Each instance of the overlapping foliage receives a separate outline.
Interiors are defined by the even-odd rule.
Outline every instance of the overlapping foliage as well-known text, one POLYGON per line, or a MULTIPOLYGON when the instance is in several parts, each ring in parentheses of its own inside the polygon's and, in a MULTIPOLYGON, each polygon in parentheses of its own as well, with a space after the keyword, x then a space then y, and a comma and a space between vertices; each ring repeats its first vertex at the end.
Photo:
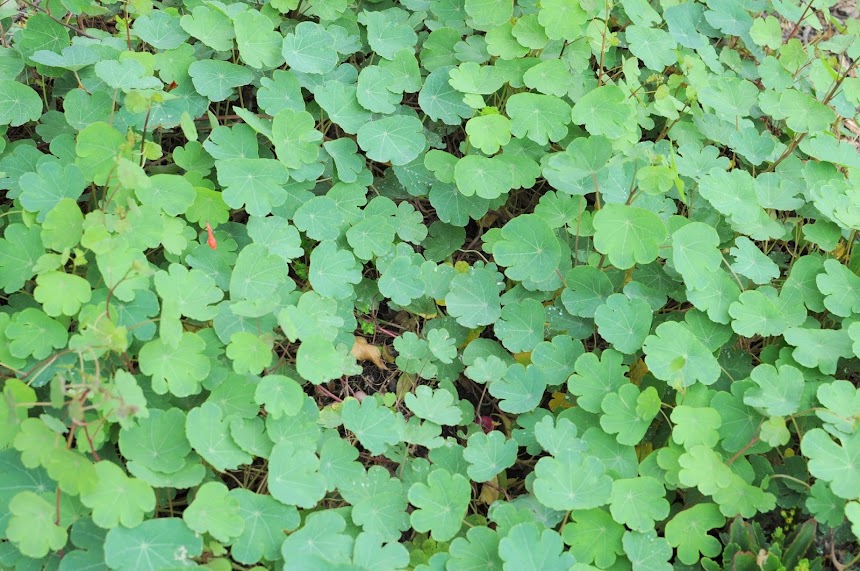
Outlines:
POLYGON ((845 564, 860 529, 860 255, 852 254, 860 222, 860 156, 849 141, 860 101, 858 22, 828 20, 830 1, 754 0, 272 0, 261 2, 50 0, 0 4, 0 187, 6 192, 0 217, 0 367, 4 377, 0 425, 0 567, 11 568, 154 570, 201 566, 213 569, 553 569, 816 568, 822 554, 845 564), (822 30, 815 41, 784 40, 780 20, 822 30), (804 526, 788 539, 789 515, 804 526))

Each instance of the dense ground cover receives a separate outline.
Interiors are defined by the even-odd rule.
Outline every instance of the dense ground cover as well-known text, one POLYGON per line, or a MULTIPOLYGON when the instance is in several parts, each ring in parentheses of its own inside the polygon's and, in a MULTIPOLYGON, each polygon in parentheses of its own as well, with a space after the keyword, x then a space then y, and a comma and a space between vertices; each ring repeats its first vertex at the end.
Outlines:
POLYGON ((527 0, 321 0, 217 1, 7 0, 0 4, 0 295, 0 568, 145 571, 177 568, 323 570, 482 570, 845 569, 860 558, 860 254, 853 252, 860 223, 860 156, 856 150, 860 24, 829 17, 832 0, 527 0))

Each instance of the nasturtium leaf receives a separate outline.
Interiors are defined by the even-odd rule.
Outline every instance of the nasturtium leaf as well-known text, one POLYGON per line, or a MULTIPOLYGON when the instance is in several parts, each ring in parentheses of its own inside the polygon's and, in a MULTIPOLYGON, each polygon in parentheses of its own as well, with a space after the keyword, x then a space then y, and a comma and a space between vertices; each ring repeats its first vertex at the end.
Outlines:
POLYGON ((116 527, 108 531, 104 544, 105 561, 111 569, 126 571, 156 571, 167 568, 188 567, 195 565, 194 559, 203 552, 203 538, 189 529, 181 518, 160 518, 148 520, 135 528, 116 527))
POLYGON ((226 355, 233 363, 233 369, 238 373, 260 374, 264 369, 270 365, 273 359, 272 350, 272 339, 270 335, 262 336, 246 331, 240 331, 232 334, 226 349, 226 355))
POLYGON ((171 346, 159 338, 145 344, 140 350, 139 363, 141 372, 152 377, 153 390, 158 394, 164 394, 168 392, 180 397, 196 394, 200 391, 200 384, 209 373, 211 364, 207 356, 203 353, 206 347, 205 340, 195 333, 183 332, 176 346, 171 346))
POLYGON ((575 568, 573 556, 564 551, 561 538, 555 530, 546 528, 532 522, 524 522, 513 526, 499 543, 499 555, 505 562, 504 569, 540 569, 548 571, 563 571, 575 568))
POLYGON ((14 357, 23 358, 30 356, 36 359, 43 359, 50 355, 53 349, 60 349, 69 339, 67 328, 38 309, 29 307, 15 314, 10 323, 6 326, 4 334, 8 341, 8 350, 14 357))
POLYGON ((249 66, 256 69, 269 69, 283 64, 284 60, 282 53, 282 37, 280 33, 274 31, 274 22, 262 13, 255 10, 245 10, 233 16, 233 24, 236 42, 242 60, 249 66))
POLYGON ((666 227, 657 215, 650 211, 641 208, 613 203, 609 203, 596 213, 593 220, 595 230, 594 245, 599 252, 606 255, 610 263, 620 269, 628 269, 637 264, 646 264, 656 260, 659 251, 659 247, 667 235, 666 227))
POLYGON ((652 318, 652 310, 646 301, 637 298, 629 299, 624 294, 613 294, 606 299, 606 303, 600 306, 595 310, 594 317, 600 336, 612 344, 615 349, 627 354, 632 354, 640 349, 651 328, 652 318))
POLYGON ((22 555, 35 559, 45 557, 49 552, 62 549, 68 539, 66 529, 55 522, 56 512, 56 507, 42 496, 28 490, 15 494, 8 505, 10 516, 4 536, 16 546, 22 555))
POLYGON ((492 27, 500 25, 510 19, 513 11, 513 0, 466 0, 464 5, 466 14, 471 18, 479 29, 491 29, 492 27))
POLYGON ((272 137, 279 160, 290 169, 298 169, 304 164, 313 163, 319 155, 320 143, 323 137, 321 133, 315 129, 315 119, 307 111, 295 111, 291 109, 283 109, 274 116, 272 124, 272 137))
POLYGON ((519 216, 511 220, 501 228, 501 239, 494 242, 492 250, 495 261, 506 268, 505 273, 510 279, 540 281, 550 276, 557 269, 561 255, 561 247, 557 238, 543 219, 533 214, 519 216))
POLYGON ((505 109, 511 120, 511 133, 516 137, 527 137, 541 146, 550 141, 555 142, 564 138, 568 132, 567 126, 570 121, 570 106, 563 100, 552 95, 528 93, 518 93, 508 99, 505 109))
POLYGON ((666 491, 662 483, 655 478, 646 476, 634 478, 613 480, 610 498, 610 511, 615 521, 624 524, 630 529, 641 532, 645 532, 654 529, 655 522, 664 520, 669 515, 669 504, 665 497, 666 491))
POLYGON ((169 300, 174 303, 181 314, 195 320, 206 321, 214 318, 217 313, 217 309, 215 305, 223 299, 224 295, 213 280, 205 272, 195 269, 189 269, 180 264, 170 264, 167 271, 160 270, 155 275, 153 280, 157 291, 162 300, 169 300))
POLYGON ((515 462, 518 448, 516 441, 505 438, 504 434, 498 431, 492 431, 487 434, 480 432, 473 433, 467 440, 467 446, 463 452, 464 459, 469 463, 467 470, 469 477, 476 482, 483 482, 491 480, 502 471, 512 466, 515 462))
POLYGON ((676 42, 669 33, 663 30, 645 27, 638 25, 628 26, 624 33, 630 46, 630 52, 637 57, 650 69, 660 71, 676 62, 678 57, 675 53, 676 42))
POLYGON ((44 221, 47 214, 64 199, 70 199, 77 200, 83 192, 86 184, 83 174, 78 166, 72 163, 64 165, 54 161, 44 163, 38 167, 37 172, 28 172, 21 176, 20 181, 22 191, 19 196, 22 206, 29 211, 38 213, 37 220, 44 221))
POLYGON ((502 569, 503 564, 498 554, 498 546, 500 538, 498 532, 487 527, 479 526, 470 528, 464 537, 457 537, 451 543, 449 551, 451 557, 448 561, 446 569, 453 571, 467 571, 471 569, 484 569, 488 571, 494 571, 502 569))
POLYGON ((409 14, 398 7, 380 11, 363 11, 358 14, 358 21, 366 26, 368 43, 373 51, 385 58, 390 60, 394 59, 396 54, 399 50, 407 48, 412 50, 417 40, 417 36, 411 24, 407 21, 409 14))
POLYGON ((407 115, 399 115, 379 119, 367 122, 358 129, 357 138, 358 145, 365 151, 367 157, 375 161, 395 165, 405 165, 417 158, 425 148, 426 142, 422 125, 418 118, 407 115))
POLYGON ((468 155, 458 160, 454 169, 454 178, 458 191, 468 197, 475 196, 486 199, 495 199, 507 192, 514 186, 509 167, 502 161, 497 158, 490 158, 477 155, 468 155))
POLYGON ((769 336, 783 334, 787 328, 800 326, 806 318, 806 309, 802 302, 802 294, 798 289, 784 288, 779 291, 770 286, 763 286, 757 289, 742 292, 736 301, 729 306, 728 312, 732 319, 731 325, 735 332, 746 337, 751 337, 755 335, 769 336))
POLYGON ((795 348, 791 355, 799 364, 809 368, 818 368, 822 373, 832 375, 836 373, 840 358, 851 359, 855 354, 848 331, 842 330, 803 328, 789 328, 784 333, 784 338, 786 342, 795 348))
POLYGON ((766 284, 780 276, 779 267, 768 257, 748 238, 742 236, 735 239, 735 247, 728 252, 735 258, 732 268, 735 272, 748 278, 757 284, 766 284))
POLYGON ((363 446, 372 454, 377 455, 382 453, 390 446, 399 441, 397 433, 393 429, 396 417, 390 410, 384 407, 380 407, 375 398, 366 398, 360 403, 356 400, 352 399, 345 402, 341 411, 344 427, 355 435, 363 446))
POLYGON ((849 317, 853 314, 860 313, 860 278, 847 267, 836 260, 830 259, 824 262, 824 273, 819 273, 816 278, 817 285, 824 298, 823 302, 827 310, 841 317, 849 317))
POLYGON ((449 80, 449 73, 452 67, 446 66, 432 71, 426 78, 418 96, 418 101, 421 108, 431 119, 451 125, 459 125, 462 119, 471 117, 474 112, 473 108, 464 102, 464 94, 450 85, 449 80))
POLYGON ((602 401, 606 395, 616 390, 624 384, 629 382, 625 376, 628 369, 623 364, 624 355, 612 349, 606 349, 599 357, 594 353, 583 353, 577 360, 575 364, 576 373, 568 379, 568 390, 578 397, 577 402, 585 410, 592 413, 600 413, 602 401))
POLYGON ((711 275, 719 268, 723 261, 723 257, 719 250, 720 239, 716 231, 712 226, 699 222, 692 222, 675 231, 672 235, 672 258, 674 267, 683 277, 685 286, 689 289, 706 289, 709 283, 711 275))
POLYGON ((126 527, 133 528, 142 523, 145 515, 155 509, 155 494, 148 484, 138 479, 128 477, 118 465, 104 459, 94 465, 98 478, 98 484, 93 490, 81 494, 81 502, 93 510, 92 515, 93 523, 105 529, 111 529, 121 524, 126 527))
POLYGON ((472 145, 479 149, 485 154, 490 155, 497 153, 501 147, 507 144, 511 140, 510 124, 510 120, 502 115, 498 114, 488 114, 472 118, 466 124, 466 132, 472 145))
POLYGON ((456 405, 453 394, 443 389, 434 390, 424 384, 416 388, 415 393, 407 393, 404 399, 406 406, 418 417, 440 425, 456 425, 461 421, 462 411, 456 405))
POLYGON ((837 444, 825 431, 819 428, 814 428, 804 434, 801 444, 801 450, 804 455, 809 458, 808 467, 811 474, 817 478, 828 482, 834 494, 839 498, 848 499, 856 498, 860 493, 860 460, 858 460, 858 450, 860 450, 860 432, 855 431, 852 435, 847 435, 840 438, 841 445, 837 444))
POLYGON ((77 315, 83 305, 90 301, 92 293, 89 283, 83 278, 79 276, 58 271, 50 271, 38 275, 36 279, 37 285, 33 292, 34 299, 42 304, 43 309, 47 315, 54 317, 63 315, 68 316, 77 315))
POLYGON ((676 548, 680 561, 687 565, 694 565, 699 561, 700 555, 707 557, 715 557, 720 554, 722 547, 718 540, 707 533, 713 529, 719 529, 725 524, 725 518, 720 512, 718 506, 712 503, 700 503, 678 513, 666 524, 665 537, 669 544, 676 548))
POLYGON ((231 95, 234 89, 249 84, 254 78, 254 73, 242 66, 221 60, 198 60, 191 64, 188 71, 196 91, 211 101, 223 101, 231 95))
POLYGON ((593 564, 603 568, 607 568, 613 565, 619 555, 623 554, 622 537, 625 530, 624 526, 616 522, 608 512, 600 508, 572 511, 572 519, 562 528, 562 537, 565 543, 570 546, 570 553, 580 562, 584 564, 593 564))
POLYGON ((418 482, 410 487, 408 493, 409 502, 417 509, 409 516, 413 527, 418 532, 430 532, 431 537, 437 541, 446 541, 452 539, 461 529, 462 521, 466 514, 471 495, 471 487, 468 480, 460 474, 453 474, 443 469, 436 469, 427 474, 426 483, 418 482))
POLYGON ((324 241, 313 250, 310 257, 310 267, 309 280, 315 291, 322 295, 338 299, 343 299, 348 297, 352 294, 353 286, 361 280, 361 270, 351 251, 339 249, 334 241, 324 241))
POLYGON ((514 414, 524 413, 535 409, 539 404, 547 385, 546 379, 541 370, 534 366, 525 367, 520 364, 514 364, 506 370, 502 378, 489 384, 489 393, 501 401, 498 406, 504 411, 514 414))
POLYGON ((326 490, 325 483, 319 473, 319 458, 314 452, 297 446, 289 441, 283 441, 275 444, 269 459, 269 466, 268 487, 273 497, 284 504, 307 508, 313 507, 324 497, 326 490))
POLYGON ((424 294, 425 286, 421 276, 420 268, 412 263, 411 259, 407 256, 397 256, 389 263, 380 277, 378 283, 379 291, 394 302, 400 305, 407 305, 424 294))
POLYGON ((606 504, 610 498, 612 479, 607 475, 601 462, 593 456, 575 452, 563 454, 559 457, 545 457, 540 459, 535 467, 534 493, 539 502, 549 508, 562 511, 594 508, 606 504))
POLYGON ((284 531, 293 531, 299 526, 300 519, 296 509, 292 506, 285 506, 267 494, 258 494, 243 488, 236 488, 229 491, 230 496, 238 502, 239 514, 244 520, 241 534, 234 540, 230 549, 231 556, 238 562, 248 565, 256 563, 263 559, 274 560, 279 557, 284 531))
POLYGON ((791 365, 782 365, 777 368, 768 364, 761 364, 751 371, 750 377, 756 383, 757 387, 748 389, 744 395, 744 403, 761 410, 769 416, 786 416, 798 412, 803 391, 804 381, 802 372, 791 365))
POLYGON ((664 538, 658 536, 654 530, 643 533, 635 531, 626 531, 622 539, 624 551, 630 561, 633 571, 668 571, 674 568, 669 561, 673 552, 672 548, 664 538))
POLYGON ((228 489, 222 482, 207 482, 197 489, 193 499, 182 515, 183 519, 190 529, 201 534, 207 533, 219 541, 229 543, 244 531, 245 522, 240 513, 240 505, 238 499, 229 493, 228 489))
POLYGON ((156 472, 169 473, 177 472, 184 467, 186 458, 191 451, 191 447, 185 435, 185 431, 175 429, 185 425, 185 414, 177 408, 151 410, 148 417, 139 419, 136 426, 124 427, 119 434, 119 446, 123 456, 156 472))
POLYGON ((38 120, 42 116, 43 103, 37 92, 27 85, 17 81, 7 80, 0 80, 0 125, 8 125, 14 127, 22 125, 30 121, 38 120))
POLYGON ((694 335, 686 325, 674 322, 666 322, 656 328, 653 335, 649 335, 644 342, 645 361, 651 373, 659 379, 665 381, 674 387, 681 388, 690 386, 697 382, 707 385, 713 384, 720 377, 721 371, 719 363, 712 353, 694 335))
POLYGON ((544 27, 547 37, 553 40, 560 40, 573 41, 581 36, 583 26, 587 20, 587 13, 580 3, 575 0, 546 0, 541 3, 538 18, 539 23, 544 27))
POLYGON ((293 69, 299 72, 314 74, 324 74, 332 71, 338 63, 338 54, 334 47, 334 37, 320 24, 309 21, 298 23, 293 32, 285 35, 283 40, 282 53, 288 65, 293 69))
POLYGON ((502 308, 501 316, 494 326, 495 333, 504 346, 512 352, 532 351, 544 338, 546 312, 543 304, 536 300, 530 299, 525 299, 521 301, 510 303, 502 308))
POLYGON ((494 271, 484 267, 473 267, 468 273, 456 275, 451 281, 449 293, 445 297, 446 306, 450 315, 454 316, 459 324, 465 327, 474 327, 491 324, 500 317, 501 311, 499 291, 502 284, 499 280, 500 275, 494 271))
POLYGON ((630 104, 628 97, 619 87, 612 85, 606 85, 590 91, 577 101, 572 110, 572 119, 574 123, 584 125, 586 130, 592 135, 602 135, 610 139, 616 139, 624 136, 631 128, 631 123, 635 116, 635 110, 630 104))
POLYGON ((274 159, 234 158, 225 160, 220 160, 216 163, 218 182, 225 187, 222 195, 225 203, 232 208, 240 208, 244 205, 249 214, 256 216, 264 216, 270 213, 273 207, 280 206, 286 200, 287 195, 282 186, 288 182, 288 172, 284 165, 274 159))
POLYGON ((639 389, 633 384, 621 385, 617 392, 611 392, 604 397, 601 403, 601 408, 604 414, 600 417, 600 425, 607 434, 614 434, 618 442, 625 445, 638 445, 645 434, 653 419, 659 412, 660 400, 655 388, 649 387, 640 393, 639 389))
POLYGON ((244 464, 250 463, 254 459, 237 445, 230 434, 229 426, 223 416, 223 412, 219 406, 207 401, 200 406, 189 410, 186 420, 185 428, 188 439, 195 451, 214 468, 220 471, 233 470, 244 464))

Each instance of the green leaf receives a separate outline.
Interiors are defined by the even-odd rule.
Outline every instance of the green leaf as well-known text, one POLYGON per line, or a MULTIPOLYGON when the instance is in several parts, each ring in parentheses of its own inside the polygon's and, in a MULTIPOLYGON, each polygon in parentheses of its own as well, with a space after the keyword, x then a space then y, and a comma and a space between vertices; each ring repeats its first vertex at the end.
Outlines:
POLYGON ((561 538, 557 532, 551 529, 544 528, 534 523, 527 522, 514 525, 499 543, 499 555, 505 562, 505 568, 516 569, 540 569, 548 571, 562 571, 572 569, 573 557, 568 553, 564 552, 561 538))
POLYGON ((541 370, 534 366, 525 367, 520 364, 514 364, 508 368, 502 378, 492 382, 489 386, 489 391, 492 396, 501 400, 499 406, 503 411, 515 414, 524 413, 536 408, 540 402, 547 385, 546 379, 541 370))
POLYGON ((572 519, 562 528, 562 536, 565 543, 570 546, 570 553, 581 563, 597 565, 601 568, 607 568, 614 564, 618 555, 623 554, 622 537, 625 531, 624 526, 617 523, 609 513, 603 509, 597 508, 589 510, 578 510, 572 513, 572 519))
POLYGON ((149 411, 148 417, 139 419, 137 425, 123 428, 119 434, 119 447, 124 457, 153 471, 167 473, 177 472, 185 466, 186 458, 191 451, 191 446, 183 430, 176 430, 177 426, 185 426, 186 416, 180 409, 171 408, 166 410, 156 409, 149 411))
POLYGON ((748 238, 742 236, 735 239, 735 247, 730 250, 730 254, 735 258, 732 268, 735 272, 748 278, 757 284, 766 284, 779 277, 780 273, 779 267, 768 257, 748 238))
POLYGON ((267 69, 279 66, 285 61, 282 53, 282 37, 280 33, 274 31, 274 22, 259 11, 247 10, 234 15, 233 21, 236 43, 242 60, 249 66, 256 69, 267 69))
POLYGON ((416 388, 415 393, 407 393, 404 399, 406 406, 419 418, 441 425, 456 425, 460 423, 462 416, 462 411, 457 406, 453 395, 446 390, 442 389, 433 390, 425 384, 416 388))
POLYGON ((36 279, 37 285, 33 292, 34 299, 41 303, 46 314, 55 317, 63 315, 68 316, 75 316, 80 310, 83 305, 90 301, 92 293, 89 283, 82 277, 57 271, 52 271, 39 274, 36 279))
POLYGON ((36 359, 43 359, 52 353, 52 349, 58 349, 64 346, 69 339, 66 327, 36 308, 26 308, 15 314, 5 330, 5 337, 9 340, 8 349, 13 356, 20 358, 31 356, 36 359))
POLYGON ((653 335, 649 335, 645 340, 643 349, 646 355, 645 361, 651 373, 659 379, 665 381, 674 387, 681 388, 690 386, 697 382, 707 385, 713 384, 720 377, 721 369, 717 360, 713 355, 695 336, 685 325, 674 322, 666 322, 657 327, 653 335))
POLYGON ((756 383, 757 388, 748 389, 744 395, 744 404, 760 409, 769 416, 786 416, 798 412, 804 385, 803 373, 791 365, 783 365, 778 368, 767 364, 761 364, 754 368, 749 376, 756 383))
POLYGON ((784 288, 779 292, 771 286, 763 286, 755 290, 742 291, 737 301, 729 305, 729 313, 732 318, 732 328, 738 334, 747 337, 758 335, 766 336, 783 334, 787 328, 800 326, 806 318, 806 310, 802 303, 802 295, 798 289, 784 288))
POLYGON ((272 353, 273 341, 270 335, 260 336, 244 330, 233 334, 226 349, 226 354, 233 362, 233 370, 239 373, 259 374, 272 363, 273 357, 272 353))
POLYGON ((399 539, 403 530, 410 529, 409 516, 406 512, 407 500, 400 480, 391 476, 386 468, 376 465, 369 468, 365 474, 346 485, 340 485, 340 494, 352 505, 352 518, 356 525, 361 525, 366 532, 372 532, 387 542, 399 539))
POLYGON ((22 192, 19 198, 23 207, 32 212, 38 213, 37 220, 41 222, 45 220, 46 215, 64 199, 77 200, 83 192, 86 184, 83 174, 78 166, 72 163, 64 165, 58 162, 47 162, 38 167, 37 172, 28 172, 21 176, 20 181, 22 192))
POLYGON ((197 557, 203 552, 203 538, 191 531, 180 518, 160 518, 146 521, 137 527, 130 529, 122 527, 113 528, 107 534, 104 545, 105 560, 110 568, 123 571, 155 571, 167 568, 194 566, 193 558, 197 557))
POLYGON ((559 457, 544 457, 539 460, 534 471, 536 476, 533 486, 535 497, 546 507, 560 511, 589 509, 605 505, 609 500, 613 480, 607 475, 601 462, 594 456, 574 452, 564 454, 559 457))
POLYGON ((224 101, 232 94, 234 89, 251 83, 254 78, 254 73, 240 65, 218 60, 199 60, 192 63, 187 71, 191 78, 196 91, 214 102, 224 101))
POLYGON ((465 0, 465 9, 466 13, 480 29, 490 29, 495 26, 501 25, 512 17, 514 0, 465 0))
POLYGON ((672 548, 664 538, 660 537, 653 531, 642 533, 634 531, 626 531, 622 539, 624 551, 630 561, 633 571, 660 571, 674 569, 669 562, 672 555, 672 548))
POLYGON ((637 264, 648 264, 657 258, 660 244, 665 240, 667 234, 666 227, 657 215, 645 209, 619 204, 612 203, 606 205, 595 214, 593 222, 595 231, 594 246, 600 252, 606 255, 611 264, 620 269, 628 269, 637 264))
POLYGON ((715 229, 709 225, 699 222, 692 222, 675 231, 672 235, 672 258, 675 269, 680 273, 684 280, 685 286, 690 289, 705 289, 709 285, 712 274, 718 270, 723 261, 723 257, 719 250, 720 239, 715 229))
POLYGON ((142 524, 145 515, 155 509, 155 494, 148 484, 138 479, 128 477, 119 466, 106 459, 95 464, 95 469, 98 476, 98 484, 92 491, 81 494, 81 502, 92 510, 92 519, 95 524, 105 529, 111 529, 121 525, 132 528, 142 524))
POLYGON ((196 452, 213 467, 219 471, 234 470, 240 466, 252 462, 252 457, 235 443, 229 432, 229 426, 223 416, 223 411, 217 405, 210 402, 206 402, 188 412, 185 427, 188 440, 196 452))
POLYGON ((454 178, 458 191, 468 197, 476 195, 481 198, 490 199, 498 198, 510 190, 513 186, 513 182, 510 169, 507 164, 497 158, 490 158, 477 155, 468 155, 457 160, 454 170, 454 178))
POLYGON ((233 209, 244 208, 253 216, 266 216, 276 207, 284 203, 287 197, 283 187, 288 181, 288 171, 282 163, 273 159, 241 158, 232 158, 216 161, 216 165, 218 181, 224 188, 222 195, 224 202, 233 209))
POLYGON ((581 35, 583 26, 587 21, 587 14, 580 4, 574 0, 546 0, 541 2, 538 20, 545 30, 547 37, 553 40, 562 40, 573 41, 581 35))
POLYGON ((421 123, 416 117, 402 115, 383 118, 365 123, 358 129, 357 140, 359 146, 371 160, 394 165, 405 165, 416 159, 425 148, 426 141, 421 123))
POLYGON ((395 416, 389 409, 379 406, 375 398, 366 398, 360 403, 352 398, 345 402, 341 411, 341 415, 345 428, 355 434, 359 441, 371 454, 376 455, 382 454, 389 446, 398 442, 399 438, 395 430, 392 430, 395 422, 395 416))
POLYGON ((141 348, 139 356, 140 371, 151 377, 153 389, 157 394, 164 394, 168 392, 180 397, 189 396, 200 392, 200 385, 210 372, 211 363, 204 353, 206 346, 205 340, 195 333, 183 332, 176 346, 171 346, 159 339, 148 342, 141 348))
POLYGON ((235 35, 230 17, 222 11, 216 8, 203 5, 195 7, 190 14, 183 15, 180 19, 180 25, 188 34, 196 38, 209 47, 217 51, 228 51, 232 49, 235 35))
POLYGON ((665 532, 665 537, 669 544, 677 549, 678 557, 683 564, 694 565, 699 561, 700 555, 707 557, 715 557, 720 554, 722 547, 717 539, 708 534, 710 530, 722 528, 725 522, 725 518, 720 512, 718 506, 712 503, 700 503, 675 515, 666 525, 665 532))
POLYGON ((485 569, 489 571, 502 569, 502 562, 498 554, 499 535, 496 531, 483 526, 469 528, 465 537, 457 537, 451 543, 449 550, 450 556, 446 569, 453 571, 466 571, 470 569, 485 569))
POLYGON ((294 416, 299 413, 304 401, 304 393, 299 383, 292 378, 281 375, 268 375, 263 377, 257 385, 255 392, 255 402, 265 408, 268 415, 276 419, 286 416, 294 416))
POLYGON ((334 241, 323 241, 311 252, 309 280, 314 289, 321 295, 338 299, 344 299, 352 295, 353 285, 358 283, 361 279, 361 269, 351 251, 338 249, 334 241))
POLYGON ((586 130, 592 135, 602 135, 610 139, 622 138, 630 129, 635 113, 626 94, 619 87, 612 85, 605 85, 588 92, 576 102, 572 110, 572 119, 574 123, 584 125, 586 130))
POLYGON ((601 428, 609 434, 615 434, 617 442, 627 445, 636 445, 640 443, 652 421, 658 414, 660 406, 660 399, 654 387, 648 387, 641 393, 635 385, 627 384, 622 386, 615 392, 608 393, 601 402, 601 408, 604 414, 600 419, 601 428))
POLYGON ((837 366, 840 358, 852 359, 855 354, 852 347, 852 341, 845 329, 840 330, 801 328, 789 328, 784 333, 784 338, 787 343, 795 348, 791 355, 799 364, 809 368, 818 368, 823 374, 834 375, 837 371, 837 366))
POLYGON ((463 452, 464 459, 469 463, 467 470, 469 477, 476 482, 484 482, 489 481, 504 470, 514 465, 516 459, 518 447, 516 441, 508 439, 499 431, 492 431, 487 434, 480 432, 473 433, 467 440, 467 446, 463 452))
POLYGON ((307 508, 313 507, 325 496, 326 488, 325 483, 319 473, 319 459, 313 451, 298 447, 290 441, 283 441, 275 444, 269 459, 269 466, 268 487, 273 497, 284 504, 307 508))
POLYGON ((453 538, 459 531, 466 513, 471 496, 471 487, 468 480, 460 474, 454 474, 442 469, 436 469, 427 474, 426 483, 418 482, 409 487, 408 500, 415 508, 410 517, 413 528, 420 532, 430 532, 431 537, 437 541, 447 541, 453 538))
POLYGON ((570 121, 571 110, 569 105, 563 100, 555 96, 529 93, 517 93, 509 98, 505 106, 505 110, 511 119, 511 133, 516 137, 526 137, 540 145, 545 145, 550 141, 555 142, 564 138, 568 132, 567 125, 570 121))
POLYGON ((824 261, 824 273, 817 274, 816 283, 820 291, 824 296, 824 306, 831 312, 841 317, 849 317, 853 314, 860 313, 860 278, 848 268, 836 260, 831 259, 824 261))
POLYGON ((55 524, 56 508, 44 498, 31 491, 22 491, 14 496, 9 503, 9 510, 10 516, 5 534, 9 541, 16 545, 21 554, 34 559, 39 559, 46 556, 51 551, 61 550, 67 542, 67 532, 65 528, 55 524))
POLYGON ((314 117, 305 111, 295 111, 291 109, 283 109, 274 116, 272 124, 272 137, 279 160, 290 169, 298 169, 304 164, 310 164, 317 160, 323 135, 314 128, 316 123, 314 117))
POLYGON ((634 478, 613 480, 610 498, 610 511, 615 521, 624 524, 633 531, 646 532, 653 529, 656 522, 664 520, 669 514, 669 502, 665 500, 666 491, 662 483, 654 478, 646 476, 634 478))
POLYGON ((324 74, 332 71, 338 63, 338 55, 334 47, 335 43, 334 38, 324 27, 314 22, 305 21, 298 24, 293 32, 285 35, 283 41, 282 54, 289 66, 299 72, 314 74, 324 74))
POLYGON ((28 86, 16 81, 6 80, 0 80, 0 125, 8 125, 14 127, 22 125, 30 121, 38 120, 42 116, 43 103, 37 92, 28 86))
POLYGON ((625 31, 625 35, 630 47, 630 52, 642 61, 648 68, 659 72, 678 61, 675 52, 677 46, 676 42, 669 33, 663 30, 644 27, 639 25, 628 26, 625 31))
POLYGON ((494 330, 498 338, 507 349, 513 352, 523 352, 533 350, 538 344, 544 340, 544 334, 546 318, 546 312, 544 306, 539 301, 532 299, 525 299, 518 302, 513 302, 503 307, 500 319, 494 324, 494 330))
POLYGON ((606 299, 606 303, 595 310, 594 317, 600 336, 612 344, 614 348, 626 354, 632 354, 640 349, 651 328, 652 320, 652 310, 646 301, 637 298, 629 299, 624 294, 613 294, 606 299))
POLYGON ((809 458, 808 469, 813 476, 830 484, 831 489, 836 496, 845 499, 851 499, 860 496, 860 460, 857 452, 860 447, 860 432, 855 432, 851 435, 840 438, 841 445, 835 443, 826 432, 818 427, 806 432, 801 442, 801 450, 804 455, 809 458))
POLYGON ((508 118, 498 114, 490 114, 472 118, 466 124, 466 130, 470 143, 485 154, 490 155, 497 153, 501 147, 507 144, 511 138, 511 123, 508 118))
POLYGON ((627 367, 623 365, 623 355, 612 349, 606 349, 599 357, 593 353, 585 353, 578 357, 575 364, 576 373, 568 379, 568 390, 578 397, 577 402, 584 410, 593 413, 601 413, 601 404, 605 396, 615 391, 628 382, 626 377, 627 367))
POLYGON ((499 291, 502 284, 498 273, 485 267, 472 267, 467 274, 458 274, 451 281, 449 292, 445 297, 445 303, 450 315, 454 316, 459 324, 469 328, 490 324, 497 320, 501 314, 499 291))
POLYGON ((501 228, 501 238, 493 243, 492 251, 495 261, 506 268, 505 273, 510 279, 541 281, 545 280, 555 272, 561 257, 561 247, 557 238, 547 224, 537 214, 519 216, 511 220, 501 228))
POLYGON ((274 560, 279 558, 283 532, 295 530, 299 525, 300 519, 296 509, 292 506, 284 506, 269 495, 258 494, 243 488, 230 489, 229 495, 238 502, 239 514, 244 520, 241 534, 233 541, 230 551, 232 558, 242 564, 249 565, 256 563, 263 559, 274 560))

